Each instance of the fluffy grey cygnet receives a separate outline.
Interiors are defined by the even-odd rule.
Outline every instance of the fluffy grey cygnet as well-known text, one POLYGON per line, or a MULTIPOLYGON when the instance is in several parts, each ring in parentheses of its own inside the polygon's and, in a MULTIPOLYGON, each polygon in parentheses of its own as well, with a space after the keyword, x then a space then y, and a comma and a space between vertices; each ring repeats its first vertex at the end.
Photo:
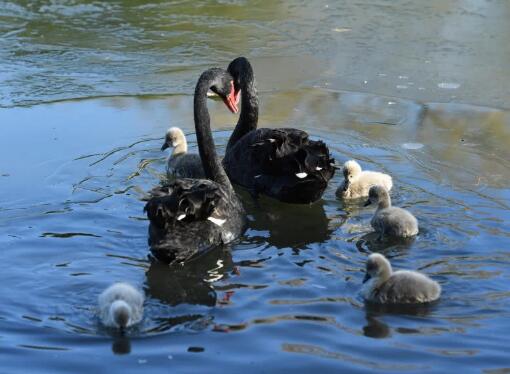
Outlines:
POLYGON ((441 286, 435 281, 423 274, 418 272, 406 270, 401 270, 393 272, 390 262, 381 254, 375 253, 369 256, 366 265, 366 275, 363 281, 362 295, 366 301, 379 304, 414 304, 431 302, 439 299, 441 292, 441 286))
POLYGON ((409 237, 416 235, 418 232, 418 221, 410 212, 402 208, 391 206, 391 200, 387 189, 382 186, 372 186, 369 191, 369 198, 365 205, 375 204, 377 205, 377 209, 371 221, 371 225, 380 236, 409 237))
POLYGON ((384 186, 389 192, 392 187, 392 176, 378 172, 362 170, 360 165, 354 160, 344 162, 343 169, 344 180, 336 191, 336 195, 340 198, 349 199, 364 197, 368 196, 370 187, 377 185, 384 186))
POLYGON ((144 297, 142 293, 128 283, 115 283, 102 292, 98 297, 99 311, 99 316, 102 322, 105 326, 123 329, 140 322, 143 316, 143 307, 144 297))
POLYGON ((161 148, 162 151, 169 147, 173 147, 173 152, 169 155, 167 163, 167 174, 169 178, 173 177, 182 178, 191 178, 198 179, 205 178, 205 174, 199 154, 193 154, 187 153, 188 151, 187 141, 183 132, 179 127, 172 127, 167 130, 165 138, 165 142, 161 148))

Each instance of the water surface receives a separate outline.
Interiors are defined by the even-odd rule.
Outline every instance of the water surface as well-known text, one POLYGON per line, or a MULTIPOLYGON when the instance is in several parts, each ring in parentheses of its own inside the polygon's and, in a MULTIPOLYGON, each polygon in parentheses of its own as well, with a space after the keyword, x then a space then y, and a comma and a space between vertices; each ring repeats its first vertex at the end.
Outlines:
MULTIPOLYGON (((506 19, 510 8, 504 1, 449 1, 418 5, 407 1, 309 2, 230 1, 118 2, 0 2, 0 77, 0 121, 4 133, 0 140, 0 259, 1 263, 0 358, 5 372, 93 371, 108 368, 126 371, 161 368, 182 372, 247 370, 254 372, 294 371, 405 372, 499 372, 510 369, 508 357, 510 200, 510 113, 501 108, 508 107, 508 79, 503 70, 509 56, 506 19), (309 206, 295 206, 262 199, 257 204, 241 190, 249 216, 249 230, 237 244, 210 252, 185 266, 168 267, 148 261, 147 228, 142 198, 164 175, 165 155, 159 151, 165 130, 172 124, 187 131, 192 151, 196 151, 192 119, 192 90, 199 73, 210 65, 223 65, 239 54, 247 54, 253 62, 261 94, 261 127, 294 126, 326 141, 338 163, 354 157, 365 167, 385 171, 394 175, 393 204, 408 208, 419 218, 421 230, 415 241, 375 242, 368 222, 374 211, 357 203, 344 204, 334 197, 341 173, 335 177, 322 200, 309 206), (359 294, 365 261, 372 250, 389 256, 395 268, 419 269, 441 283, 444 297, 432 306, 402 309, 366 307, 359 294), (146 292, 146 316, 142 324, 123 338, 99 326, 95 309, 97 296, 109 283, 128 280, 146 292)), ((221 154, 236 120, 219 101, 209 100, 215 140, 221 154)))

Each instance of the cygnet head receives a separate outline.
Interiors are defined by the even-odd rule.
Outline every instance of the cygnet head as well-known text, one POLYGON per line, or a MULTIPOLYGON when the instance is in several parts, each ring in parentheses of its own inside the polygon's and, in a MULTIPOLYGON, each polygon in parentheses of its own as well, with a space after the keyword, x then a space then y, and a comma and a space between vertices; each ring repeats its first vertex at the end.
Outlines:
POLYGON ((131 324, 130 318, 131 320, 132 311, 131 307, 123 300, 116 300, 111 304, 110 309, 111 318, 119 329, 124 329, 131 324))
POLYGON ((351 182, 354 180, 361 174, 362 170, 360 165, 354 160, 349 160, 344 163, 343 167, 344 183, 343 187, 344 191, 347 191, 351 182))
POLYGON ((391 200, 388 192, 386 188, 382 186, 378 185, 376 186, 372 186, 369 191, 369 196, 368 201, 363 206, 367 206, 372 204, 377 205, 381 208, 385 208, 391 206, 391 200))
POLYGON ((390 263, 383 255, 376 253, 372 253, 368 258, 366 265, 366 274, 363 283, 367 282, 370 278, 377 278, 381 281, 384 281, 389 278, 392 273, 392 268, 390 263))
POLYGON ((162 151, 170 147, 175 147, 174 153, 183 153, 187 152, 187 144, 185 136, 183 132, 180 128, 176 127, 172 127, 167 130, 165 137, 165 141, 161 148, 162 151))
POLYGON ((122 330, 141 321, 143 317, 143 310, 144 296, 139 290, 127 283, 120 282, 112 285, 103 291, 98 297, 99 315, 102 323, 108 327, 119 328, 122 330))

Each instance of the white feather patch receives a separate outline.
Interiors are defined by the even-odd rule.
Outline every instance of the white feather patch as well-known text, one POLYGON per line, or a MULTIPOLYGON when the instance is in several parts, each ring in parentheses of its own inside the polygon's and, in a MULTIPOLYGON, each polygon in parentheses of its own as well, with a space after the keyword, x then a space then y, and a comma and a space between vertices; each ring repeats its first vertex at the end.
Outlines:
POLYGON ((305 176, 306 178, 308 174, 304 172, 300 172, 302 173, 296 173, 296 176, 301 179, 305 178, 305 176))
POLYGON ((317 172, 318 171, 322 170, 322 167, 316 167, 317 172))
POLYGON ((272 143, 276 141, 275 139, 271 138, 267 139, 272 143))
POLYGON ((186 216, 186 214, 182 214, 178 216, 177 219, 179 221, 185 218, 186 216))
POLYGON ((223 234, 223 238, 225 243, 227 243, 233 240, 234 238, 234 234, 230 232, 227 232, 223 234))
POLYGON ((262 176, 260 174, 255 176, 254 177, 254 178, 258 178, 262 176))
POLYGON ((211 216, 207 218, 210 221, 219 226, 222 226, 226 221, 226 219, 224 219, 216 218, 211 216))

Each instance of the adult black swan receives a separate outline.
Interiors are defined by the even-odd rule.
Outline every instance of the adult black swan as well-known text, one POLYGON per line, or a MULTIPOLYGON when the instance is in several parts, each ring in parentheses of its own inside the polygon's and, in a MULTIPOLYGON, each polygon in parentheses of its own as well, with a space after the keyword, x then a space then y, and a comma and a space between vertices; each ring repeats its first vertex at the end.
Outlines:
POLYGON ((182 262, 197 254, 204 252, 216 246, 228 243, 239 237, 246 228, 245 212, 217 156, 210 126, 210 118, 206 103, 206 92, 210 89, 221 97, 232 112, 237 112, 237 106, 234 97, 234 86, 230 74, 222 69, 214 68, 206 71, 201 75, 197 83, 194 96, 194 118, 199 152, 207 179, 178 179, 167 186, 153 189, 153 197, 146 203, 145 210, 150 221, 149 230, 149 244, 153 255, 161 261, 168 263, 182 262))
POLYGON ((321 141, 310 140, 307 133, 298 129, 286 128, 271 129, 267 128, 257 129, 258 113, 258 101, 253 70, 248 60, 242 56, 232 61, 228 67, 228 71, 234 79, 235 96, 236 102, 241 91, 241 111, 238 123, 229 140, 223 162, 227 174, 233 183, 246 187, 254 195, 263 194, 288 203, 311 203, 320 199, 334 173, 334 160, 330 155, 327 146, 321 141))

